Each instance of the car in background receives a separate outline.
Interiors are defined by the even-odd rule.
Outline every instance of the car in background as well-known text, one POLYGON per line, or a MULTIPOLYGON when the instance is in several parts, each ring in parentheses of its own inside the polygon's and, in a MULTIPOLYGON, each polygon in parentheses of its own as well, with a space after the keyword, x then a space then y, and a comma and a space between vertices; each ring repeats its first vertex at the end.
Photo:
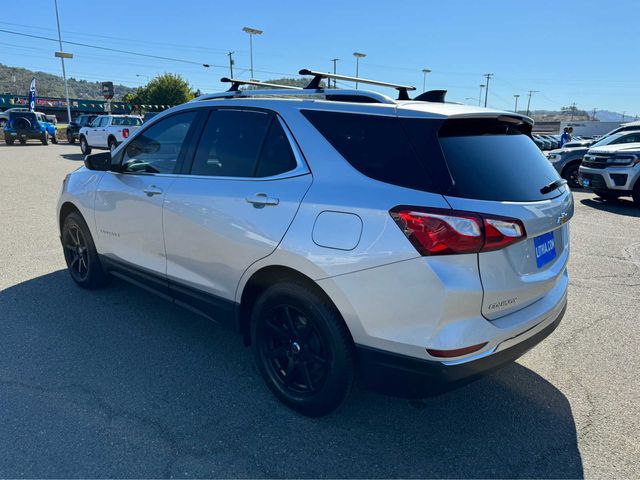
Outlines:
POLYGON ((79 132, 81 128, 89 126, 93 120, 99 116, 98 114, 81 114, 67 126, 66 133, 67 141, 72 144, 79 138, 79 132))
POLYGON ((633 131, 623 131, 604 137, 589 147, 588 146, 563 148, 554 150, 548 153, 548 158, 556 170, 568 183, 571 188, 578 188, 582 187, 578 177, 578 170, 584 156, 588 153, 590 148, 596 148, 611 145, 626 144, 640 142, 640 129, 633 131))
POLYGON ((532 134, 532 139, 533 137, 534 141, 538 147, 542 150, 551 150, 552 146, 550 140, 544 137, 543 135, 539 134, 532 134))
POLYGON ((141 116, 127 115, 102 115, 95 118, 90 125, 80 129, 79 135, 79 139, 81 150, 84 155, 90 154, 93 148, 113 150, 134 132, 139 129, 143 122, 141 116))
POLYGON ((548 140, 550 145, 550 149, 560 148, 559 147, 559 139, 556 139, 553 135, 547 134, 542 134, 543 138, 544 138, 548 140))
POLYGON ((57 131, 55 125, 47 121, 45 115, 39 112, 32 112, 28 111, 13 111, 9 112, 8 118, 3 127, 5 143, 12 146, 16 140, 22 145, 26 144, 28 140, 33 139, 40 140, 42 144, 47 145, 50 141, 57 144, 57 131))
POLYGON ((576 137, 578 138, 569 141, 565 143, 565 144, 557 148, 565 148, 584 147, 588 147, 596 143, 597 139, 583 139, 579 137, 576 137))
POLYGON ((623 196, 631 196, 635 204, 640 207, 640 142, 629 144, 611 144, 607 146, 590 149, 579 168, 579 179, 583 187, 593 192, 599 197, 605 200, 613 200, 623 196))

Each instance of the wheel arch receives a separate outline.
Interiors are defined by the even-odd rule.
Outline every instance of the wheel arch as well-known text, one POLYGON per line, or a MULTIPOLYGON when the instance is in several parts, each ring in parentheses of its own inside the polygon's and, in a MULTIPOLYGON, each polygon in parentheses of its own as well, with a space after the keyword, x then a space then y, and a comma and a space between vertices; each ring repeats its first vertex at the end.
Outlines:
MULTIPOLYGON (((253 306, 261 293, 274 284, 285 281, 289 281, 301 284, 321 297, 333 308, 334 308, 344 323, 344 320, 341 314, 335 303, 321 286, 310 277, 292 268, 281 265, 270 265, 261 268, 252 274, 245 284, 240 298, 240 302, 237 311, 237 326, 243 338, 244 343, 247 347, 251 344, 250 333, 251 313, 253 306)), ((349 329, 345 322, 348 332, 349 329)))
POLYGON ((578 165, 582 163, 582 159, 581 157, 579 158, 575 158, 567 162, 563 167, 561 172, 561 176, 564 178, 565 173, 567 172, 570 167, 576 164, 578 164, 578 165))
POLYGON ((62 204, 60 208, 59 221, 59 230, 61 234, 65 218, 71 213, 76 213, 82 217, 86 221, 86 220, 77 206, 69 201, 67 201, 62 204))

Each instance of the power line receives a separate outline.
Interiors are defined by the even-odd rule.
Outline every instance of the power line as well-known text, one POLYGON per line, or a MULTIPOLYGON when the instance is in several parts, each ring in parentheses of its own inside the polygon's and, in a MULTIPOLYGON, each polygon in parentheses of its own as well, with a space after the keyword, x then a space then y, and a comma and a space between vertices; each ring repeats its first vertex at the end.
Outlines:
MULTIPOLYGON (((144 57, 165 60, 182 63, 198 65, 208 68, 214 66, 212 67, 226 68, 226 66, 220 65, 210 64, 183 59, 180 59, 136 52, 105 47, 83 43, 70 41, 65 41, 64 43, 83 47, 115 52, 144 57)), ((33 38, 50 41, 58 42, 58 40, 53 38, 30 34, 1 29, 0 32, 15 35, 33 38)))

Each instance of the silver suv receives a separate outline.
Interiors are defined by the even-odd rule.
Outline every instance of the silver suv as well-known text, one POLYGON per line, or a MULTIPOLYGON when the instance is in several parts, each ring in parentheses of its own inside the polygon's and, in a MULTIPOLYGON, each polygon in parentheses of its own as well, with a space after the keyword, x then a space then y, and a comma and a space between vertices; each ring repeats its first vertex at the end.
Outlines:
POLYGON ((303 414, 315 416, 332 412, 345 398, 356 377, 373 389, 409 397, 422 397, 461 385, 522 355, 557 328, 566 308, 568 279, 569 221, 574 212, 571 192, 530 138, 532 120, 521 115, 444 102, 443 94, 428 92, 408 101, 408 87, 399 86, 400 100, 364 90, 321 89, 317 75, 305 90, 237 90, 204 96, 154 117, 114 151, 86 156, 85 166, 65 177, 57 211, 62 243, 71 278, 83 288, 102 287, 111 275, 126 279, 239 332, 254 352, 256 364, 270 390, 284 403, 303 414))
POLYGON ((616 199, 622 196, 632 196, 635 204, 640 206, 640 143, 632 143, 628 144, 618 144, 590 149, 584 159, 579 170, 580 181, 583 187, 591 190, 598 196, 607 200, 616 199))

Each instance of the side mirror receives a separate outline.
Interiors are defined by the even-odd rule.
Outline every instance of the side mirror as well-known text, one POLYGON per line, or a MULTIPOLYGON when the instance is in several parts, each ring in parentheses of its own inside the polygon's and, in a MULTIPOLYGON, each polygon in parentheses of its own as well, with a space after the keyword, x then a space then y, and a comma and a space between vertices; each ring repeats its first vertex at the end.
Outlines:
POLYGON ((84 164, 86 168, 90 170, 101 171, 107 171, 111 169, 111 165, 112 161, 111 152, 103 152, 99 153, 86 155, 84 160, 84 164))

